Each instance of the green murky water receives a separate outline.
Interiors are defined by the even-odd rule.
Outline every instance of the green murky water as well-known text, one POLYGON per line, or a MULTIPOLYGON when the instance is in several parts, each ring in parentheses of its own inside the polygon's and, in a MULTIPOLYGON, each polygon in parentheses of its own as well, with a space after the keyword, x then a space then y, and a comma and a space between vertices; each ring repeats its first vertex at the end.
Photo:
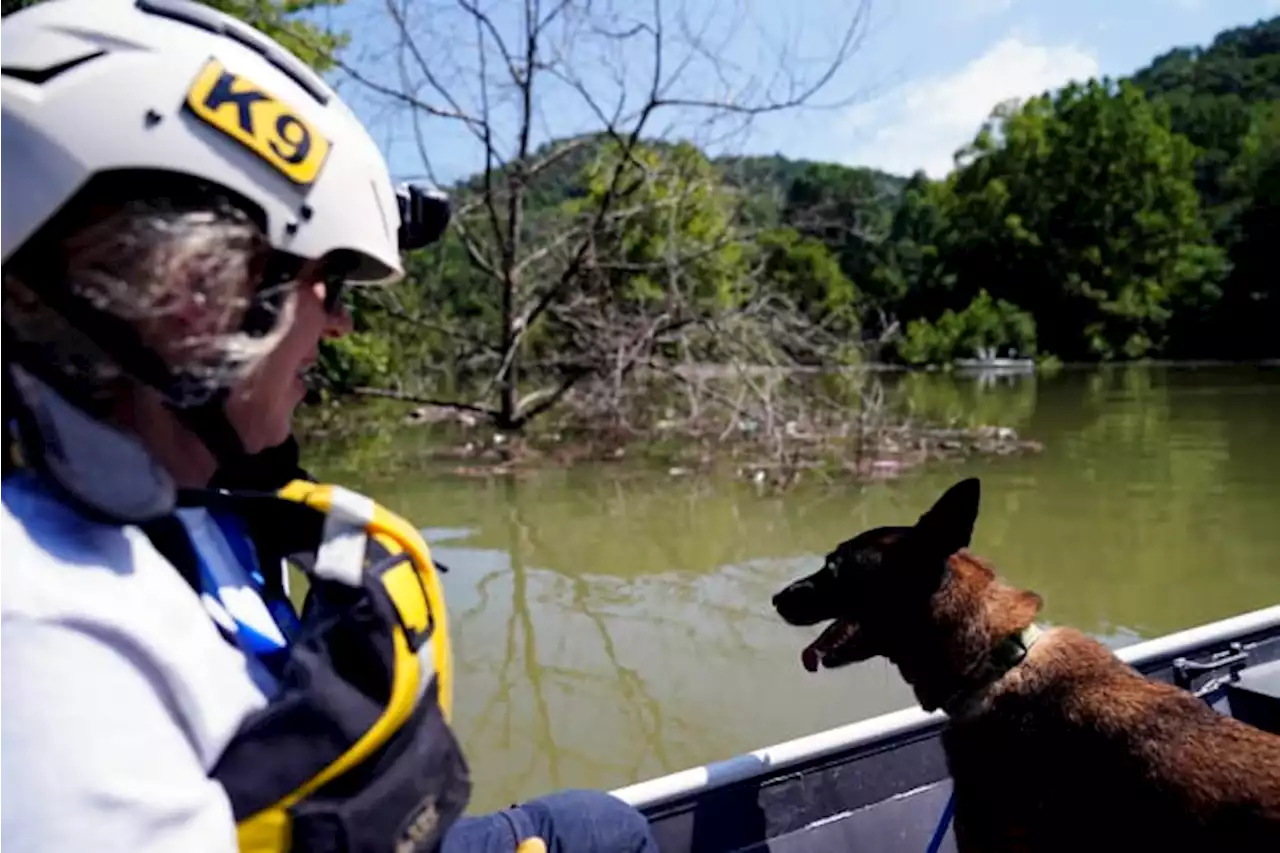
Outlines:
MULTIPOLYGON (((515 481, 480 481, 380 470, 362 457, 308 459, 318 473, 351 482, 351 468, 365 469, 355 484, 428 528, 436 556, 452 570, 446 576, 458 673, 456 717, 477 780, 473 810, 486 810, 562 786, 614 787, 909 705, 913 699, 888 665, 875 661, 834 674, 808 675, 799 666, 799 650, 814 632, 786 627, 772 615, 768 599, 783 583, 816 567, 823 552, 870 525, 912 522, 946 486, 962 476, 980 475, 985 493, 973 547, 1013 581, 1043 594, 1045 621, 1070 623, 1120 645, 1280 601, 1280 370, 1259 368, 1120 368, 990 383, 932 375, 899 377, 898 392, 927 414, 1007 426, 1045 445, 1041 454, 935 466, 888 485, 808 487, 780 497, 761 497, 749 484, 706 484, 659 475, 618 480, 609 470, 553 472, 515 481)), ((361 451, 376 460, 378 441, 361 451)))

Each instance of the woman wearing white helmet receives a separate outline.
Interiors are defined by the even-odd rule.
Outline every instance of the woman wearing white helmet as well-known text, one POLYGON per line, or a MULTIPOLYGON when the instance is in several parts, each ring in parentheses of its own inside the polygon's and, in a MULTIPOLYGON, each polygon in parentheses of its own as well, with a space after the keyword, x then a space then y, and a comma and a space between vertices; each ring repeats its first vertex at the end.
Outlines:
POLYGON ((640 814, 604 794, 568 791, 488 816, 459 819, 471 791, 465 763, 448 726, 451 685, 447 624, 434 567, 417 532, 372 502, 334 487, 292 488, 277 496, 217 493, 205 488, 215 470, 285 441, 321 337, 345 333, 350 322, 339 296, 344 283, 390 283, 401 276, 401 247, 422 245, 443 227, 439 203, 392 187, 384 160, 361 124, 321 79, 283 48, 237 20, 184 0, 52 0, 6 17, 2 25, 3 333, 7 456, 0 527, 3 549, 3 841, 11 850, 383 850, 470 853, 546 843, 566 851, 657 849, 640 814), (306 533, 316 572, 305 613, 295 614, 253 544, 254 524, 306 533), (375 537, 394 556, 373 566, 365 548, 375 537))

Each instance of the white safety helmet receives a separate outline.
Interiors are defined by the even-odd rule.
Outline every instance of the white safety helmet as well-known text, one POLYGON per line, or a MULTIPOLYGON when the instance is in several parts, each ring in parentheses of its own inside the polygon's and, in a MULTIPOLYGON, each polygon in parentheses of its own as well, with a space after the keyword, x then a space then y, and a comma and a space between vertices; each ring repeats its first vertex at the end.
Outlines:
POLYGON ((96 174, 131 169, 171 172, 219 185, 261 208, 271 246, 300 258, 317 260, 338 252, 352 260, 345 277, 355 282, 390 282, 403 274, 397 235, 400 224, 397 197, 384 159, 360 121, 317 74, 279 44, 248 25, 208 7, 183 0, 49 0, 6 17, 1 28, 0 148, 5 163, 2 238, 5 263, 96 174))
MULTIPOLYGON (((173 192, 212 187, 260 221, 274 253, 261 285, 269 291, 306 260, 320 261, 325 278, 382 284, 402 277, 401 248, 424 244, 443 229, 448 207, 441 199, 393 188, 384 159, 357 118, 310 68, 274 41, 244 23, 205 6, 184 0, 50 0, 6 16, 0 26, 0 155, 4 160, 2 262, 43 262, 45 226, 81 204, 84 189, 106 185, 129 192, 136 174, 141 194, 164 191, 165 175, 175 175, 173 192), (402 223, 402 209, 422 220, 402 223)), ((123 319, 97 309, 55 276, 33 278, 40 299, 80 329, 130 376, 157 389, 178 418, 226 465, 246 451, 224 410, 228 388, 186 368, 166 364, 123 319)), ((59 461, 50 457, 37 419, 27 417, 23 443, 60 482, 59 461)), ((12 363, 57 382, 38 352, 16 341, 12 363)), ((263 311, 250 311, 243 331, 262 331, 263 311)), ((10 336, 6 335, 5 380, 10 380, 10 336)))

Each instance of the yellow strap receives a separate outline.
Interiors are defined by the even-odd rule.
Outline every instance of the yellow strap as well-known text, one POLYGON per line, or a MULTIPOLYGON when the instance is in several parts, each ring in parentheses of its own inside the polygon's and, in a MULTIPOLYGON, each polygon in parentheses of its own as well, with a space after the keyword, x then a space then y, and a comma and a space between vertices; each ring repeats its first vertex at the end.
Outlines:
MULTIPOLYGON (((240 850, 267 853, 289 850, 290 829, 287 809, 339 775, 363 761, 403 725, 413 711, 421 689, 419 664, 403 634, 397 631, 393 636, 394 660, 393 684, 387 706, 372 726, 339 758, 310 780, 272 806, 240 822, 238 832, 240 850)), ((446 721, 451 721, 452 699, 452 661, 443 591, 426 543, 416 529, 403 519, 375 503, 366 531, 386 544, 387 538, 414 557, 414 569, 426 593, 427 604, 435 621, 432 645, 440 705, 446 721)), ((311 506, 326 513, 333 507, 333 486, 296 480, 277 492, 281 497, 311 506)), ((389 593, 406 619, 418 619, 425 628, 427 616, 406 604, 421 596, 405 587, 404 576, 398 574, 387 584, 389 593)))
MULTIPOLYGON (((452 657, 446 605, 442 586, 431 557, 429 547, 417 529, 402 517, 369 500, 368 504, 360 503, 359 517, 369 519, 365 525, 368 533, 386 545, 388 539, 412 555, 420 555, 420 560, 415 560, 415 570, 427 596, 427 604, 435 621, 434 668, 438 682, 439 702, 447 722, 451 722, 452 704, 452 657)), ((278 492, 281 497, 308 505, 327 513, 333 508, 335 487, 328 484, 319 484, 303 480, 294 480, 278 492)), ((384 582, 406 621, 420 617, 417 608, 406 604, 414 596, 401 594, 408 591, 401 576, 394 574, 384 582)), ((339 498, 345 506, 350 501, 339 498)))
POLYGON ((426 593, 427 604, 435 621, 433 640, 435 658, 434 664, 438 685, 439 702, 447 723, 451 723, 452 701, 452 660, 449 628, 443 590, 438 573, 435 571, 429 548, 419 531, 399 516, 392 513, 379 505, 375 505, 374 517, 369 529, 375 534, 386 534, 399 541, 411 555, 420 554, 424 565, 415 566, 426 593))

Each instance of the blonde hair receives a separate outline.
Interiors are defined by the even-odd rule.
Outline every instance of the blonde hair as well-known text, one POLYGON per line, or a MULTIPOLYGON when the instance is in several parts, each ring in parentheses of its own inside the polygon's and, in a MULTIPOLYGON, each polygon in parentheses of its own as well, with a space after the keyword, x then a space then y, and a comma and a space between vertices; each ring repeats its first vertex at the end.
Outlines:
POLYGON ((197 405, 249 374, 278 343, 292 321, 292 282, 280 281, 261 286, 271 251, 259 224, 230 202, 203 200, 184 204, 151 200, 114 205, 85 224, 32 248, 45 256, 7 265, 3 275, 3 316, 6 335, 14 335, 29 362, 33 357, 82 403, 95 407, 108 406, 125 380, 133 379, 109 352, 113 346, 103 340, 104 324, 74 323, 41 296, 43 287, 60 287, 104 316, 126 322, 142 345, 158 355, 169 369, 171 381, 162 392, 175 406, 197 405), (245 315, 251 309, 261 324, 269 329, 258 335, 245 330, 245 315))

